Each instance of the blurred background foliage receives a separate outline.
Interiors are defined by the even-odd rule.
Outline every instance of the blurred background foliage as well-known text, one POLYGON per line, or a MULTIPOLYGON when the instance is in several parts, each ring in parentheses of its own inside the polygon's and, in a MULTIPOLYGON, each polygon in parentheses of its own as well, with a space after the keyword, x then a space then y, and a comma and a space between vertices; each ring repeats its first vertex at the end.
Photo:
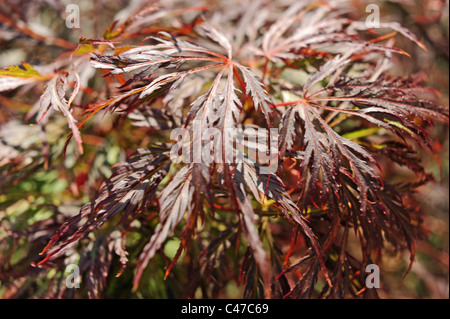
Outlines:
MULTIPOLYGON (((43 86, 37 86, 30 89, 23 87, 10 98, 10 92, 0 92, 0 298, 26 297, 86 297, 88 293, 84 285, 80 290, 54 291, 51 283, 64 281, 67 275, 63 270, 49 269, 44 271, 29 265, 39 259, 39 253, 62 222, 77 213, 82 205, 94 197, 103 179, 111 176, 111 166, 124 159, 134 150, 159 140, 159 133, 146 129, 133 127, 123 121, 120 116, 99 114, 82 129, 85 153, 81 159, 73 142, 69 144, 65 158, 62 154, 67 135, 66 122, 61 116, 45 126, 31 126, 27 116, 43 86)), ((139 1, 76 0, 81 12, 81 29, 69 29, 65 27, 66 6, 73 1, 15 0, 0 2, 0 68, 17 65, 24 61, 36 66, 50 64, 68 49, 55 44, 54 38, 76 43, 81 35, 87 38, 101 38, 104 32, 125 8, 138 8, 139 1), (11 26, 8 19, 21 19, 43 38, 26 35, 11 26)), ((422 188, 416 195, 421 205, 428 237, 417 242, 416 261, 402 285, 398 280, 408 269, 409 256, 392 252, 385 255, 381 271, 382 289, 378 292, 381 298, 448 298, 449 290, 449 206, 448 187, 449 183, 448 128, 438 124, 433 131, 441 165, 431 153, 423 153, 425 166, 435 177, 437 181, 422 188)), ((427 46, 429 52, 424 52, 408 40, 399 38, 397 45, 409 53, 412 57, 396 56, 391 74, 404 75, 422 71, 428 76, 428 84, 440 92, 440 104, 448 108, 449 71, 449 27, 448 0, 398 0, 394 1, 373 1, 381 7, 381 21, 397 21, 415 33, 427 46)), ((142 278, 139 290, 131 294, 133 264, 129 264, 119 278, 111 278, 122 271, 118 257, 100 264, 110 264, 112 268, 104 283, 91 283, 100 286, 110 283, 101 297, 118 298, 163 298, 178 297, 188 283, 189 266, 195 261, 182 257, 169 276, 164 280, 164 269, 174 256, 180 244, 175 237, 166 243, 163 253, 156 255, 142 278)), ((113 223, 109 223, 95 232, 96 243, 88 248, 89 253, 79 255, 74 252, 72 262, 83 260, 83 278, 88 278, 89 272, 102 272, 96 261, 107 258, 106 250, 114 250, 122 236, 113 223)), ((132 226, 140 231, 127 230, 128 258, 133 262, 156 226, 155 211, 150 209, 140 215, 132 226)), ((238 269, 221 268, 221 272, 214 275, 224 284, 211 293, 206 288, 195 291, 195 297, 235 298, 242 295, 242 288, 232 276, 238 269)), ((273 222, 272 231, 284 254, 290 247, 290 234, 284 223, 273 222)), ((411 172, 387 163, 384 173, 385 179, 391 181, 401 180, 411 172)), ((90 79, 89 100, 103 97, 100 88, 104 80, 99 74, 90 79)), ((238 251, 228 249, 223 255, 210 257, 238 261, 245 257, 246 252, 241 244, 238 251)), ((365 8, 371 1, 353 0, 354 18, 366 19, 365 8)), ((213 220, 209 232, 199 232, 199 236, 221 236, 226 229, 214 228, 213 220)), ((234 215, 219 214, 230 226, 237 222, 234 215)), ((224 3, 216 1, 204 1, 204 5, 220 7, 224 3)), ((228 236, 233 237, 236 230, 230 227, 228 236)), ((240 262, 229 263, 239 268, 240 262)))

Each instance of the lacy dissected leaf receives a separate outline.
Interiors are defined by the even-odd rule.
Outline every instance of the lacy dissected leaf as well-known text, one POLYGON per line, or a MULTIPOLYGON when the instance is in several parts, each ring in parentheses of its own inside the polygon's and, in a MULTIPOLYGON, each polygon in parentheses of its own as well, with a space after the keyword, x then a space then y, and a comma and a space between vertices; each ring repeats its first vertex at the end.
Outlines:
MULTIPOLYGON (((91 63, 94 68, 109 69, 111 74, 116 74, 127 73, 132 71, 139 72, 131 77, 127 84, 149 77, 157 70, 161 68, 170 70, 178 68, 186 62, 192 61, 215 62, 222 62, 213 51, 200 47, 179 39, 174 39, 173 42, 161 38, 151 37, 159 44, 136 47, 122 52, 118 56, 96 55, 92 56, 91 63)), ((172 38, 169 34, 163 33, 161 35, 172 38)))
MULTIPOLYGON (((363 31, 368 31, 367 24, 357 21, 353 21, 336 13, 335 6, 346 6, 347 4, 343 2, 332 3, 324 2, 309 3, 305 1, 292 4, 281 16, 276 22, 272 24, 262 38, 262 44, 261 49, 255 49, 257 53, 266 57, 275 62, 286 60, 297 60, 301 54, 301 49, 310 48, 319 52, 324 51, 328 51, 331 47, 352 49, 360 47, 364 45, 366 50, 378 50, 386 52, 394 52, 402 54, 407 54, 399 49, 382 46, 362 40, 355 36, 356 30, 363 31)), ((396 23, 385 23, 382 27, 400 32, 404 36, 416 42, 420 47, 424 48, 424 45, 409 31, 396 23)))
POLYGON ((428 100, 422 100, 414 94, 416 89, 420 94, 422 87, 417 81, 416 77, 411 78, 386 80, 382 79, 376 82, 369 82, 356 79, 352 80, 343 80, 339 81, 329 89, 333 96, 327 97, 317 97, 316 101, 335 101, 338 103, 346 103, 348 107, 340 107, 337 104, 338 111, 352 115, 358 116, 376 125, 390 130, 399 135, 409 135, 416 138, 418 142, 423 141, 427 142, 428 138, 426 133, 423 128, 416 123, 414 119, 418 118, 431 124, 436 120, 444 122, 448 122, 448 109, 436 106, 434 103, 428 100))
MULTIPOLYGON (((238 97, 234 92, 237 92, 233 80, 237 68, 242 74, 247 96, 251 98, 256 110, 261 109, 265 115, 268 123, 271 123, 269 118, 271 101, 261 81, 246 67, 237 63, 229 63, 231 56, 231 47, 227 39, 214 29, 210 29, 207 34, 226 48, 228 56, 224 56, 209 49, 195 45, 162 32, 161 35, 173 40, 169 41, 159 37, 151 37, 157 44, 133 48, 125 51, 116 56, 93 55, 91 62, 93 67, 110 70, 110 74, 134 73, 125 84, 125 86, 138 81, 152 79, 150 83, 131 92, 126 94, 127 97, 136 93, 140 93, 139 98, 143 99, 158 90, 163 90, 164 95, 171 97, 165 99, 172 112, 177 112, 171 104, 176 102, 173 93, 185 82, 187 77, 195 76, 200 73, 207 74, 209 70, 217 68, 219 69, 212 84, 207 92, 199 97, 192 104, 187 123, 193 118, 202 107, 206 107, 209 115, 214 114, 215 110, 209 109, 213 107, 218 108, 214 99, 216 99, 215 94, 220 92, 219 86, 226 69, 229 74, 225 91, 220 95, 227 97, 233 92, 233 104, 228 103, 228 105, 237 104, 238 97), (161 70, 165 70, 166 74, 156 74, 161 70), (196 66, 189 68, 189 63, 196 66), (197 65, 203 62, 204 66, 197 65)), ((122 100, 121 95, 115 100, 110 100, 107 104, 97 107, 97 109, 112 105, 122 100)), ((224 101, 232 101, 228 98, 224 101)))
POLYGON ((217 118, 216 113, 218 107, 219 101, 220 96, 218 91, 220 82, 222 78, 224 72, 222 69, 217 75, 214 80, 208 91, 204 94, 198 97, 192 104, 185 122, 185 125, 187 125, 192 121, 194 121, 195 129, 202 133, 202 129, 213 126, 213 124, 217 118))
MULTIPOLYGON (((382 78, 376 81, 369 81, 361 79, 346 80, 341 78, 332 85, 311 94, 306 91, 304 100, 289 102, 284 104, 290 105, 283 114, 280 128, 281 138, 279 145, 282 156, 288 151, 298 148, 295 141, 299 135, 303 150, 301 166, 303 172, 301 182, 303 186, 299 202, 303 200, 303 209, 307 209, 310 204, 317 206, 319 202, 327 203, 328 209, 336 209, 339 201, 345 202, 348 196, 353 198, 354 190, 358 191, 359 197, 353 205, 358 204, 363 212, 373 202, 377 201, 375 194, 382 185, 372 166, 378 165, 374 158, 364 147, 338 134, 333 128, 348 117, 353 116, 361 118, 376 126, 389 130, 402 138, 411 137, 420 143, 430 146, 429 138, 422 125, 418 125, 417 118, 429 124, 436 120, 448 123, 448 110, 437 106, 428 100, 422 100, 415 95, 425 91, 421 85, 423 78, 417 76, 404 79, 395 78, 390 80, 382 78), (297 128, 297 123, 303 123, 301 133, 297 128), (343 192, 341 190, 350 186, 351 189, 343 192)), ((335 71, 346 59, 335 58, 329 66, 331 72, 324 71, 325 65, 307 81, 305 87, 308 87, 335 71)), ((419 168, 409 164, 418 173, 419 168)))
POLYGON ((167 150, 163 148, 153 148, 149 149, 139 149, 129 158, 127 162, 122 162, 115 165, 116 169, 110 178, 105 181, 100 188, 98 197, 93 201, 83 206, 79 214, 70 219, 64 223, 45 248, 42 253, 47 252, 45 259, 39 263, 43 264, 48 260, 57 257, 99 228, 106 222, 122 212, 124 213, 119 223, 123 222, 131 215, 143 210, 148 204, 155 192, 157 187, 167 173, 171 162, 170 162, 167 150), (61 242, 57 244, 64 235, 69 232, 73 232, 61 242), (80 221, 87 218, 83 225, 77 226, 80 221))
POLYGON ((270 98, 263 84, 247 67, 243 66, 239 66, 239 70, 242 72, 243 76, 246 86, 246 91, 247 95, 251 97, 256 110, 260 109, 264 114, 266 118, 267 123, 271 123, 270 116, 271 112, 272 112, 270 107, 273 103, 270 98))
POLYGON ((337 69, 342 67, 346 64, 350 62, 349 57, 357 50, 350 50, 342 56, 337 56, 333 59, 325 63, 318 71, 308 78, 307 82, 304 86, 304 91, 306 92, 315 84, 323 80, 328 76, 334 73, 337 69))
POLYGON ((42 115, 38 122, 42 121, 50 108, 51 108, 64 114, 74 137, 77 143, 80 153, 83 153, 83 149, 81 137, 79 130, 77 126, 77 122, 75 118, 74 118, 70 109, 70 104, 78 92, 80 86, 76 85, 74 90, 68 102, 65 98, 66 90, 65 92, 65 87, 67 80, 67 76, 63 74, 56 74, 49 82, 44 92, 41 97, 40 102, 41 113, 42 115))
POLYGON ((237 89, 235 88, 233 76, 233 69, 231 65, 228 70, 228 74, 227 81, 225 91, 223 94, 223 101, 218 108, 216 115, 218 122, 214 125, 222 130, 236 127, 237 123, 239 123, 239 115, 242 110, 242 106, 238 97, 236 93, 237 89))
POLYGON ((303 209, 307 209, 313 198, 312 193, 319 188, 320 202, 328 203, 329 208, 334 207, 341 198, 340 187, 352 185, 359 193, 360 210, 365 211, 369 202, 370 193, 374 192, 380 184, 378 177, 370 164, 377 166, 375 159, 364 148, 352 141, 341 136, 334 131, 309 104, 300 104, 296 107, 304 123, 303 140, 304 147, 303 160, 301 166, 303 171, 301 184, 306 185, 302 190, 303 209))
POLYGON ((220 46, 226 50, 227 56, 231 61, 232 57, 232 52, 233 50, 232 45, 227 37, 221 32, 220 32, 210 24, 204 23, 201 28, 201 29, 205 35, 211 39, 219 44, 220 44, 220 46))
POLYGON ((298 113, 297 106, 289 106, 285 111, 282 116, 279 129, 279 141, 278 146, 280 153, 280 158, 284 159, 287 150, 293 150, 295 139, 298 134, 298 130, 296 124, 298 120, 298 113))
POLYGON ((317 243, 316 238, 307 221, 298 208, 292 201, 289 195, 285 190, 285 186, 280 178, 274 174, 261 174, 258 165, 247 161, 244 161, 236 167, 234 179, 247 185, 257 200, 262 203, 261 194, 275 201, 281 208, 286 217, 291 220, 292 219, 298 224, 299 224, 306 236, 310 239, 315 251, 318 256, 322 270, 326 278, 328 279, 324 262, 321 256, 319 244, 317 243))
POLYGON ((160 204, 160 221, 154 233, 140 255, 137 270, 134 279, 134 287, 137 289, 140 279, 144 270, 147 266, 150 260, 161 247, 166 240, 172 233, 187 211, 192 212, 190 204, 193 197, 194 187, 191 182, 192 167, 184 166, 177 174, 174 178, 164 189, 161 193, 159 198, 160 204))
MULTIPOLYGON (((183 106, 174 95, 178 88, 182 91, 180 87, 188 76, 195 76, 199 73, 204 73, 212 69, 223 66, 226 58, 209 50, 179 39, 174 38, 174 42, 159 38, 153 38, 158 44, 138 47, 121 52, 118 56, 94 55, 91 60, 92 67, 111 70, 109 74, 119 74, 132 72, 136 73, 131 76, 124 86, 140 81, 150 81, 150 83, 143 86, 132 89, 92 108, 91 113, 86 119, 105 107, 110 107, 122 102, 126 98, 139 93, 139 100, 157 97, 163 97, 172 113, 181 115, 180 110, 176 108, 183 106), (188 63, 195 63, 195 67, 189 68, 188 63), (198 63, 204 63, 205 65, 197 67, 198 63), (160 71, 165 71, 165 74, 156 74, 160 71), (211 62, 217 62, 212 65, 211 62)), ((161 35, 171 38, 169 34, 163 33, 161 35)))
MULTIPOLYGON (((379 28, 382 28, 394 30, 398 32, 404 36, 405 37, 414 42, 420 47, 424 50, 427 51, 426 47, 420 40, 416 35, 406 28, 400 25, 400 23, 396 22, 384 22, 380 23, 379 28)), ((351 23, 350 29, 363 30, 367 30, 367 26, 366 24, 359 21, 355 21, 351 23)))
POLYGON ((255 226, 255 214, 252 206, 251 199, 247 191, 244 179, 240 178, 235 178, 234 180, 235 192, 237 196, 237 200, 242 216, 243 229, 253 253, 254 258, 259 267, 266 289, 266 296, 270 296, 269 286, 270 288, 270 267, 267 258, 267 254, 263 246, 257 229, 255 226))
POLYGON ((169 91, 165 97, 164 96, 163 102, 174 116, 174 119, 178 126, 180 126, 182 121, 182 111, 183 107, 193 100, 196 95, 197 97, 205 83, 207 82, 207 78, 200 76, 191 76, 189 81, 185 81, 179 85, 179 87, 173 90, 169 91))
POLYGON ((174 232, 175 228, 180 222, 187 211, 186 226, 181 239, 181 245, 177 253, 171 263, 166 270, 166 278, 179 258, 183 249, 185 249, 190 241, 197 226, 197 219, 199 215, 204 219, 204 211, 202 199, 202 194, 205 196, 213 212, 213 199, 210 192, 210 177, 206 165, 198 163, 183 167, 161 193, 159 198, 160 206, 160 221, 156 228, 154 233, 140 255, 136 274, 133 283, 134 289, 137 289, 142 275, 150 260, 161 247, 170 235, 174 232))
MULTIPOLYGON (((312 198, 310 192, 315 190, 319 180, 319 174, 321 178, 321 194, 324 196, 334 192, 337 183, 335 177, 337 173, 336 170, 339 164, 338 160, 331 147, 333 142, 329 140, 328 135, 324 132, 317 130, 306 107, 302 111, 305 121, 304 137, 305 149, 303 155, 303 160, 301 166, 304 172, 310 171, 310 175, 306 174, 301 174, 306 187, 302 190, 304 193, 304 200, 312 198)), ((303 210, 307 207, 305 201, 303 204, 303 210)))

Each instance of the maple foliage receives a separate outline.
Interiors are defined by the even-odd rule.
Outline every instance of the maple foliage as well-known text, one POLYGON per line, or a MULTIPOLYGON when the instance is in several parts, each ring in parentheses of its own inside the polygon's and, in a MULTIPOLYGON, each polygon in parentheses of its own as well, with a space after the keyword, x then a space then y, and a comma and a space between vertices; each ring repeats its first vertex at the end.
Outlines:
MULTIPOLYGON (((216 297, 222 284, 233 279, 243 285, 243 297, 285 298, 371 296, 373 291, 364 289, 364 269, 370 263, 380 264, 387 242, 399 251, 409 249, 411 264, 414 260, 416 239, 424 235, 419 212, 410 205, 412 192, 433 178, 418 161, 417 146, 436 153, 429 128, 438 122, 448 124, 448 110, 433 101, 434 91, 426 87, 424 73, 401 78, 389 74, 392 56, 409 54, 395 46, 395 38, 403 37, 425 50, 424 44, 411 32, 397 23, 383 23, 380 28, 386 33, 375 34, 362 22, 352 20, 339 6, 347 6, 347 1, 286 1, 272 8, 260 1, 243 4, 233 13, 212 15, 213 9, 199 6, 177 8, 163 2, 154 1, 108 27, 103 39, 81 39, 76 49, 66 48, 70 57, 55 65, 34 70, 31 65, 13 66, 0 71, 0 91, 9 91, 22 86, 41 86, 42 94, 27 116, 39 127, 49 127, 61 112, 69 128, 58 155, 53 151, 40 154, 47 167, 54 156, 78 154, 78 161, 87 161, 86 146, 96 139, 82 132, 106 115, 116 117, 119 131, 142 132, 130 138, 135 142, 125 159, 112 166, 112 171, 75 215, 33 225, 38 230, 46 229, 45 242, 27 272, 43 272, 53 268, 61 270, 74 253, 80 257, 78 263, 88 283, 88 297, 103 297, 112 281, 110 274, 125 277, 130 293, 138 291, 149 280, 151 263, 164 263, 164 278, 177 275, 177 263, 189 268, 186 288, 179 296, 193 297, 200 288, 203 297, 216 297), (227 139, 228 129, 238 130, 245 139, 251 140, 252 128, 269 130, 274 128, 279 132, 276 148, 277 167, 266 171, 262 163, 245 159, 238 164, 229 159, 236 156, 233 143, 227 139), (382 157, 414 171, 415 179, 401 184, 383 180, 382 157), (218 145, 211 162, 196 158, 210 141, 202 138, 203 132, 217 132, 218 145), (178 162, 171 155, 175 143, 169 131, 176 127, 189 136, 178 162), (271 230, 275 225, 289 230, 290 251, 282 251, 271 230), (179 246, 169 259, 163 248, 171 238, 179 238, 179 246), (358 255, 348 246, 351 231, 358 240, 358 255), (93 95, 89 86, 94 80, 106 88, 93 95), (238 265, 230 264, 230 254, 237 256, 238 265), (296 246, 299 237, 305 242, 302 248, 296 246)), ((272 146, 270 136, 264 136, 250 151, 272 146)), ((63 296, 65 288, 59 285, 56 294, 63 296)), ((2 267, 3 275, 12 270, 2 267)))

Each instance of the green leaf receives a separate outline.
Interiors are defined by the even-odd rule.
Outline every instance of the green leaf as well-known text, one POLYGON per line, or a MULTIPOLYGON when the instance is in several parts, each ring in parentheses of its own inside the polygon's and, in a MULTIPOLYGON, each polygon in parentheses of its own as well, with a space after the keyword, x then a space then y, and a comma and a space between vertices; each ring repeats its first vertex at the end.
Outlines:
POLYGON ((15 77, 24 78, 37 77, 41 77, 43 76, 28 63, 24 62, 23 62, 22 63, 23 68, 19 66, 15 65, 10 66, 3 70, 0 70, 0 76, 3 77, 15 77))

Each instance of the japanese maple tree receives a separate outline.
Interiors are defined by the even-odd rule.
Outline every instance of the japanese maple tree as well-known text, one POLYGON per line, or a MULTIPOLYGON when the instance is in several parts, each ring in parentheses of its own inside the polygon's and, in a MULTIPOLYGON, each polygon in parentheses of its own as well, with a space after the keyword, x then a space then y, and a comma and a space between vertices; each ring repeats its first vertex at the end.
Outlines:
MULTIPOLYGON (((370 29, 364 21, 353 21, 349 9, 354 8, 346 1, 250 1, 234 6, 225 1, 207 7, 181 1, 149 1, 133 11, 129 8, 98 38, 79 37, 79 44, 60 39, 37 39, 59 47, 61 56, 48 64, 25 63, 0 70, 0 89, 11 104, 23 92, 36 101, 27 116, 35 141, 1 161, 2 188, 18 188, 33 175, 55 170, 74 182, 61 207, 70 204, 78 209, 64 215, 58 205, 37 204, 36 213, 45 205, 50 217, 38 218, 23 229, 15 229, 6 217, 1 225, 10 238, 2 244, 0 279, 11 296, 20 296, 30 277, 50 285, 40 296, 69 298, 73 293, 92 297, 220 297, 230 280, 242 287, 241 298, 313 298, 376 297, 376 289, 365 289, 366 265, 381 263, 387 245, 397 251, 409 250, 411 265, 414 261, 415 240, 424 235, 421 216, 412 196, 417 188, 434 179, 420 162, 420 148, 436 155, 429 128, 438 122, 448 123, 448 109, 435 104, 435 91, 425 86, 426 76, 422 73, 401 77, 390 74, 395 56, 410 55, 396 45, 396 39, 404 38, 426 51, 425 46, 414 34, 397 23, 380 23, 380 29, 370 29), (272 147, 270 132, 278 132, 275 168, 267 170, 261 162, 245 156, 239 163, 228 159, 236 156, 234 145, 226 138, 228 129, 235 129, 248 141, 253 128, 269 132, 248 150, 255 153, 260 147, 272 147), (70 262, 79 265, 86 288, 75 292, 65 286, 64 269, 70 262), (415 177, 396 183, 383 178, 383 170, 390 162, 408 168, 415 177), (208 129, 218 133, 212 161, 194 159, 210 141, 202 136, 208 129), (95 166, 97 156, 109 147, 118 153, 112 172, 95 166), (174 128, 190 137, 182 141, 183 151, 174 153, 174 128), (26 251, 18 272, 17 260, 10 259, 12 252, 20 247, 26 251), (165 292, 159 292, 151 283, 164 278, 165 292), (120 285, 121 293, 109 292, 120 285)), ((1 22, 33 39, 37 37, 32 28, 7 16, 5 7, 1 7, 1 22)))

